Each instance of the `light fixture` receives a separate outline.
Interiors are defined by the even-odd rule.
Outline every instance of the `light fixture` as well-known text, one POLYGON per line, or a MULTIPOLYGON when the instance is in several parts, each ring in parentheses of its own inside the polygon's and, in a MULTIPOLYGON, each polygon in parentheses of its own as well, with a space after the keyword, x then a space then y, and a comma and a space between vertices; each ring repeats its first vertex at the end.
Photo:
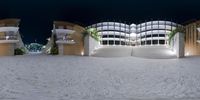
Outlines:
POLYGON ((6 36, 6 40, 10 39, 9 38, 9 36, 6 36))

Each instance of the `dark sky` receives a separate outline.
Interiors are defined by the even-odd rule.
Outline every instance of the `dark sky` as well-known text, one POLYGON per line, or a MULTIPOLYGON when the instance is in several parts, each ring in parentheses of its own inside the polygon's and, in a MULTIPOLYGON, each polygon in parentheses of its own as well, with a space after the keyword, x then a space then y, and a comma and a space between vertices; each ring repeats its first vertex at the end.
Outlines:
POLYGON ((7 18, 20 18, 21 20, 20 27, 20 31, 23 36, 23 41, 26 43, 30 43, 36 40, 40 43, 45 44, 46 42, 46 38, 50 36, 51 34, 52 25, 54 20, 60 20, 72 22, 85 26, 98 22, 103 21, 118 21, 130 24, 131 23, 139 23, 150 20, 159 20, 157 19, 170 20, 180 23, 180 24, 184 23, 189 20, 200 19, 200 0, 1 0, 0 13, 0 19, 7 18))

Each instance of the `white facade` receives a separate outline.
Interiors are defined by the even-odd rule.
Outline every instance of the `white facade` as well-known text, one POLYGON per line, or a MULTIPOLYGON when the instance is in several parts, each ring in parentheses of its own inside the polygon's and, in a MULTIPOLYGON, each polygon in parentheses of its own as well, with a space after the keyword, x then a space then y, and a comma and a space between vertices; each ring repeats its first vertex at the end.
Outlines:
POLYGON ((91 25, 87 28, 96 28, 99 33, 101 37, 101 44, 104 45, 131 45, 135 46, 140 45, 165 45, 167 44, 168 36, 167 34, 171 32, 172 30, 177 29, 175 28, 181 25, 168 21, 148 21, 150 22, 145 22, 137 25, 135 24, 128 25, 123 23, 113 22, 103 22, 91 25))
MULTIPOLYGON (((88 27, 89 28, 96 28, 99 33, 99 34, 101 38, 100 40, 101 44, 106 45, 128 45, 133 42, 130 38, 131 37, 130 30, 130 25, 124 24, 125 23, 113 22, 103 22, 95 24, 94 24, 88 27)), ((131 27, 135 27, 135 31, 136 31, 136 25, 131 25, 133 26, 131 27)), ((134 30, 133 28, 132 29, 134 30)))

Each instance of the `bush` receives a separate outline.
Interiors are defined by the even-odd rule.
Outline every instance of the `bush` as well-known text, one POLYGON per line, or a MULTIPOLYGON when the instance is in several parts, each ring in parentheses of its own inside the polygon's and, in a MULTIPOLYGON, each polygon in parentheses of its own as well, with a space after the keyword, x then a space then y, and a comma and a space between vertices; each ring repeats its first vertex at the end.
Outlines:
POLYGON ((101 40, 100 39, 100 37, 98 31, 94 28, 88 28, 90 29, 86 29, 84 30, 86 31, 82 32, 83 36, 83 41, 84 39, 87 35, 89 35, 94 39, 97 41, 101 40))
POLYGON ((56 47, 52 47, 50 51, 50 54, 54 55, 58 55, 58 48, 56 47))
POLYGON ((14 50, 14 54, 17 55, 21 55, 25 54, 25 52, 23 48, 17 48, 14 50))
POLYGON ((57 38, 55 34, 53 36, 53 41, 52 46, 50 52, 51 55, 58 55, 59 54, 58 49, 58 45, 56 44, 56 40, 57 38))

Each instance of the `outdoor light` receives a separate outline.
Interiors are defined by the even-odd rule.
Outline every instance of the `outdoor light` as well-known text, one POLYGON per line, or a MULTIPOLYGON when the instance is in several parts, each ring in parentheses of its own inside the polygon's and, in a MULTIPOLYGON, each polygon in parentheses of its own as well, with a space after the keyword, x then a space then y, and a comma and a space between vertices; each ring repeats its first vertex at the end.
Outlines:
POLYGON ((82 50, 81 55, 84 56, 84 52, 82 50))
POLYGON ((6 36, 6 40, 10 39, 9 38, 9 36, 6 36))
POLYGON ((188 51, 185 55, 185 56, 189 56, 190 54, 188 51))

